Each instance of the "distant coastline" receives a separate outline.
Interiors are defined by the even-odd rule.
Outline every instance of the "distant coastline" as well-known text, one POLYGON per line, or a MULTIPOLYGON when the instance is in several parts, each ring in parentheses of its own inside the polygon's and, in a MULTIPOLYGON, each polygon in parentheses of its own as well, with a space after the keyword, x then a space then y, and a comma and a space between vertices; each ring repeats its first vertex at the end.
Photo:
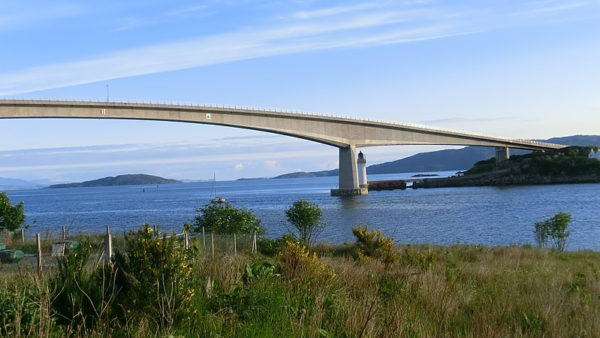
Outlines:
MULTIPOLYGON (((422 173, 448 171, 461 171, 471 167, 479 161, 485 160, 495 156, 493 147, 471 146, 459 149, 450 149, 428 152, 423 152, 401 159, 393 161, 369 165, 367 168, 368 175, 375 174, 422 173)), ((572 135, 574 136, 558 137, 538 141, 561 144, 572 146, 581 146, 600 145, 600 135, 572 135)), ((308 172, 301 171, 283 174, 272 178, 276 179, 321 177, 338 175, 338 169, 327 170, 308 172)), ((516 149, 511 149, 511 155, 524 155, 529 153, 529 151, 516 149)), ((368 156, 368 152, 364 154, 368 156)))
POLYGON ((539 152, 516 156, 502 163, 496 163, 495 158, 478 162, 461 176, 457 176, 446 178, 429 178, 413 182, 412 188, 420 188, 458 187, 475 186, 497 186, 520 185, 563 184, 590 183, 600 183, 600 160, 588 158, 590 151, 596 148, 588 147, 569 147, 543 153, 539 152))
POLYGON ((111 176, 95 180, 73 183, 51 185, 46 188, 61 188, 84 187, 111 186, 132 185, 166 184, 181 183, 181 181, 173 179, 168 179, 156 176, 143 174, 128 174, 126 175, 120 175, 113 177, 111 176))

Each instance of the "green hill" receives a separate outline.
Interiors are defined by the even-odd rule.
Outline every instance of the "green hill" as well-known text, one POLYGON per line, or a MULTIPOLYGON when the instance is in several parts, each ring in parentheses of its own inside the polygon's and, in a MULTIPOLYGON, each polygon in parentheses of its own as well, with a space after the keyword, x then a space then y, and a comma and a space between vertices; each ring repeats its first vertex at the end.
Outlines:
POLYGON ((170 179, 166 179, 161 177, 143 174, 129 174, 125 175, 121 175, 114 177, 107 177, 95 180, 76 183, 50 185, 48 188, 59 188, 82 187, 110 186, 131 185, 139 185, 181 183, 181 181, 170 179))

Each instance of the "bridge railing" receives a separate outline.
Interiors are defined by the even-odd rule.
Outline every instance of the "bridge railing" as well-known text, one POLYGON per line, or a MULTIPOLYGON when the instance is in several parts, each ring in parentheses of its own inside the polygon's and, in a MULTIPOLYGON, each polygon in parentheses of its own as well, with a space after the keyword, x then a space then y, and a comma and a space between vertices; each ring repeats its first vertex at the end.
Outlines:
MULTIPOLYGON (((544 147, 550 147, 551 145, 547 143, 532 140, 518 139, 511 139, 489 136, 477 133, 420 125, 421 124, 394 121, 381 119, 362 118, 329 113, 324 113, 320 114, 301 111, 295 111, 277 108, 272 108, 254 107, 238 105, 208 104, 202 104, 187 102, 175 101, 165 102, 167 101, 120 99, 113 99, 105 102, 109 104, 130 104, 153 105, 178 106, 192 108, 205 108, 229 110, 242 110, 248 112, 256 111, 267 112, 274 112, 299 115, 309 117, 322 117, 338 119, 350 120, 358 122, 370 122, 384 124, 402 128, 403 127, 429 132, 467 136, 510 143, 520 143, 544 147)), ((33 100, 27 99, 25 100, 12 98, 12 100, 27 102, 49 101, 63 103, 102 103, 104 101, 79 99, 71 100, 53 100, 49 99, 33 100)))

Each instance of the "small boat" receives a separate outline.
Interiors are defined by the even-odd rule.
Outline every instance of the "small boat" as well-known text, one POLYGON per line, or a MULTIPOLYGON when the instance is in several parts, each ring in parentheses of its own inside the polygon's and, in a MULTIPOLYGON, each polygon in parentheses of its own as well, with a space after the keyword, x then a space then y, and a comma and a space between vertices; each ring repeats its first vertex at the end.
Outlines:
POLYGON ((212 199, 211 202, 215 204, 222 204, 226 202, 226 199, 222 197, 216 197, 212 199))
POLYGON ((211 203, 216 204, 222 204, 226 202, 226 200, 225 198, 216 196, 216 174, 213 174, 213 188, 212 186, 213 191, 213 193, 212 191, 214 197, 211 201, 211 203))

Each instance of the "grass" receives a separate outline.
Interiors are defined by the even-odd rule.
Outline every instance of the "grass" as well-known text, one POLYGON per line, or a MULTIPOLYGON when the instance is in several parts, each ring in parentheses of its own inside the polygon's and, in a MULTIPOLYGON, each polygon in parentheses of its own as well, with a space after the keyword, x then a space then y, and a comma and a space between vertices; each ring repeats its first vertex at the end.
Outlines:
MULTIPOLYGON (((238 255, 224 254, 229 241, 222 237, 218 241, 222 246, 214 260, 205 249, 196 250, 189 260, 191 271, 185 281, 185 288, 194 292, 171 313, 159 306, 169 300, 168 293, 157 292, 161 302, 153 311, 142 312, 133 305, 125 310, 126 317, 118 318, 115 311, 93 321, 94 326, 78 327, 60 324, 54 316, 53 301, 61 291, 50 287, 54 272, 49 272, 41 278, 27 271, 1 268, 3 278, 0 287, 0 335, 73 336, 157 336, 298 337, 446 337, 511 337, 597 337, 600 333, 600 258, 600 252, 562 252, 524 247, 441 246, 395 246, 396 260, 391 264, 384 264, 377 259, 357 261, 354 257, 355 248, 351 245, 339 246, 320 244, 313 248, 320 258, 314 260, 300 250, 286 251, 275 257, 247 253, 247 249, 238 249, 238 255), (264 261, 276 267, 273 271, 249 277, 246 265, 264 261), (164 325, 162 319, 173 318, 164 325)), ((196 241, 195 246, 202 247, 201 239, 196 241)), ((84 268, 93 273, 89 265, 84 268)))

